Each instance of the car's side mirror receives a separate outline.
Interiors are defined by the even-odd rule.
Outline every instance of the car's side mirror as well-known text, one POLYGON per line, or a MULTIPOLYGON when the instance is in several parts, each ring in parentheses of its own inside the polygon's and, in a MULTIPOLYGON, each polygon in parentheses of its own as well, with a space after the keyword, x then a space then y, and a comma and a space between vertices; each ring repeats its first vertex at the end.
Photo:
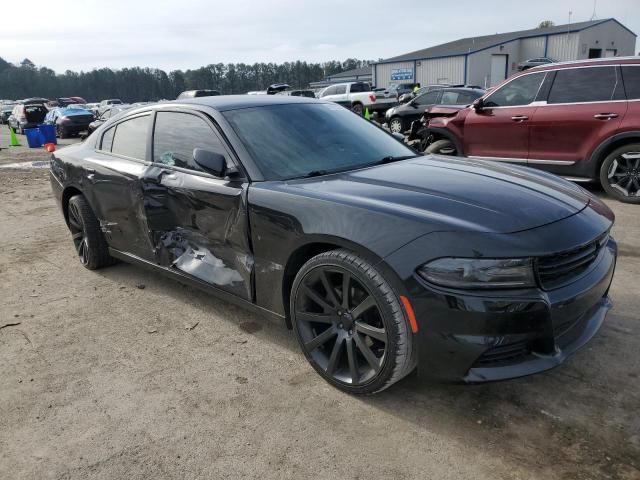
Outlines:
POLYGON ((477 112, 479 112, 483 110, 485 106, 484 101, 482 97, 476 99, 472 104, 473 109, 477 112))
POLYGON ((193 151, 193 158, 195 163, 205 171, 217 177, 224 177, 226 170, 226 161, 224 155, 219 153, 206 150, 205 149, 195 148, 193 151))

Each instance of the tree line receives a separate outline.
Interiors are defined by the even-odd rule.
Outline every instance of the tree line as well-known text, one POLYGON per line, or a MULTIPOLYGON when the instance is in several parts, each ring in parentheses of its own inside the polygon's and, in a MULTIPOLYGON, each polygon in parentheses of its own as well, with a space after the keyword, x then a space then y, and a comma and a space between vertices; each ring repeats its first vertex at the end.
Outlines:
POLYGON ((243 63, 212 64, 195 69, 166 71, 160 69, 135 67, 119 69, 101 68, 86 72, 75 72, 68 70, 60 75, 46 67, 38 67, 27 58, 17 66, 0 58, 0 99, 20 99, 32 97, 42 97, 53 99, 60 97, 80 96, 90 101, 97 101, 108 98, 119 98, 126 102, 153 101, 164 99, 174 99, 181 91, 195 89, 216 89, 225 94, 235 94, 264 89, 271 84, 283 82, 294 88, 305 88, 311 82, 322 80, 325 76, 368 65, 368 61, 353 59, 315 63, 300 61, 281 63, 255 63, 251 65, 243 63))

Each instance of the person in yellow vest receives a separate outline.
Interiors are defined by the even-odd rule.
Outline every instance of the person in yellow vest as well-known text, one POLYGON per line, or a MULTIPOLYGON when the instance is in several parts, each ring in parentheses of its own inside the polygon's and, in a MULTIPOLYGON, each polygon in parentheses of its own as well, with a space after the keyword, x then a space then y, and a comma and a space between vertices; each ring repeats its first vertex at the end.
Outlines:
POLYGON ((420 83, 416 83, 413 88, 412 93, 415 95, 420 88, 420 83))

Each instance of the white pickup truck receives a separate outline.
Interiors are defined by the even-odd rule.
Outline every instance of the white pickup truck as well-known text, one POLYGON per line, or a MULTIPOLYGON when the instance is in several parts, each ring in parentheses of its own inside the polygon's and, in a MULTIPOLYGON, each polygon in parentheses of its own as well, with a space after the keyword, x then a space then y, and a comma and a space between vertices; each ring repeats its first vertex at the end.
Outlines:
POLYGON ((376 101, 376 96, 367 82, 350 82, 331 85, 319 92, 318 98, 337 103, 350 109, 356 113, 362 115, 366 107, 371 113, 374 109, 376 101))

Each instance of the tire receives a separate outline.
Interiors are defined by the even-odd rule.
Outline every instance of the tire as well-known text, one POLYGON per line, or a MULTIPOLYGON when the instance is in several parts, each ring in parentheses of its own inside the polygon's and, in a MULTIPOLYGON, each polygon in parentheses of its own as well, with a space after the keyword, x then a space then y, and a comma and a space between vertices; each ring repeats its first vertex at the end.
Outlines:
POLYGON ((625 203, 636 204, 640 204, 640 143, 626 145, 615 150, 606 157, 601 166, 600 171, 600 181, 602 186, 606 193, 615 199, 625 203))
POLYGON ((107 243, 100 228, 99 223, 88 203, 83 195, 76 195, 69 200, 68 209, 68 225, 71 232, 75 248, 81 263, 86 269, 93 270, 114 264, 116 260, 110 256, 107 243))
POLYGON ((304 264, 296 276, 292 287, 290 305, 291 318, 295 333, 304 355, 316 371, 330 384, 345 392, 353 394, 373 394, 388 388, 411 372, 415 366, 413 338, 398 297, 381 274, 369 263, 350 251, 339 249, 317 255, 304 264))
POLYGON ((57 126, 56 129, 57 134, 60 139, 64 139, 68 137, 67 136, 66 132, 63 127, 57 126))
POLYGON ((449 140, 442 139, 434 142, 425 149, 424 152, 430 154, 448 155, 457 156, 457 151, 455 145, 449 140))
POLYGON ((399 117, 394 117, 390 119, 389 124, 389 128, 392 133, 401 133, 401 135, 404 131, 404 125, 402 119, 399 117))
POLYGON ((352 111, 357 114, 357 115, 362 116, 364 111, 363 105, 360 103, 354 103, 352 106, 352 111))

